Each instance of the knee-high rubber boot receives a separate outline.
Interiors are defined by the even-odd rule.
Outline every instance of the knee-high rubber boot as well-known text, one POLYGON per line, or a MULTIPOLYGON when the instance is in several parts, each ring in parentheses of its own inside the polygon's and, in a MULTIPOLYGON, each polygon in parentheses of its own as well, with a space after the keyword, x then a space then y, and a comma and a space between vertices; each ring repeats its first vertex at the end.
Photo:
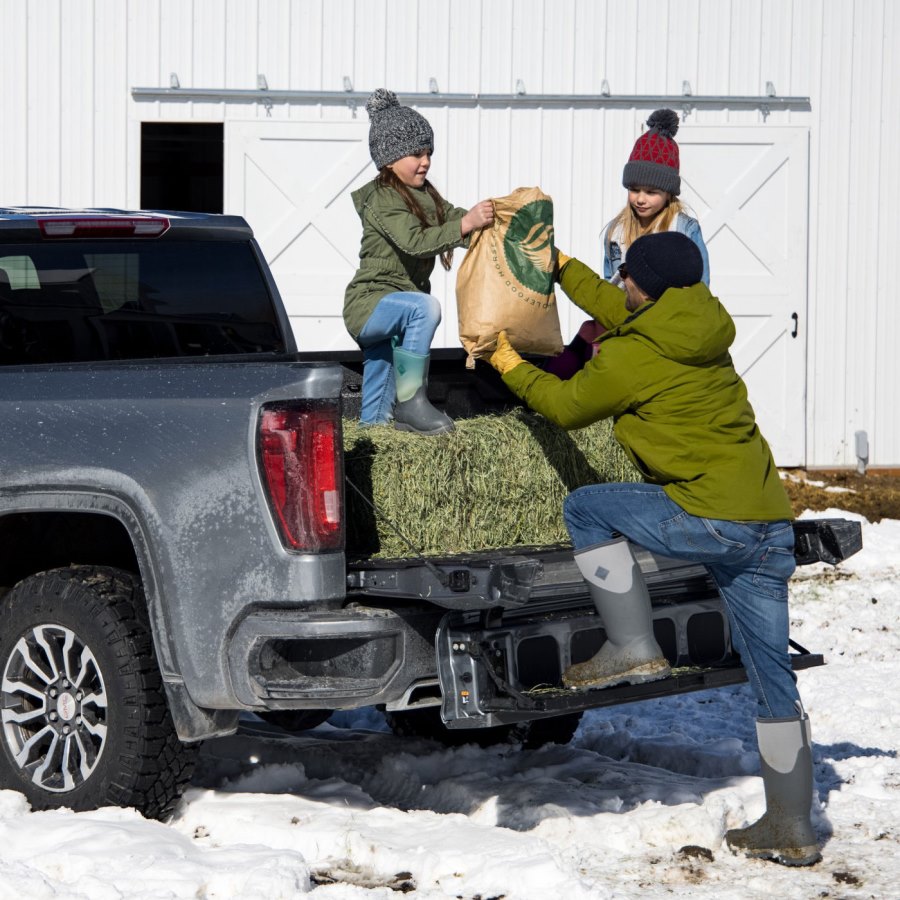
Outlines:
POLYGON ((393 412, 395 429, 415 432, 426 435, 436 435, 454 430, 454 423, 448 416, 434 407, 427 398, 427 379, 430 356, 412 352, 399 347, 393 347, 393 359, 397 399, 393 412))
POLYGON ((787 866, 809 866, 821 859, 810 817, 813 783, 811 732, 808 716, 804 714, 794 718, 757 719, 757 732, 767 810, 757 822, 745 828, 726 831, 725 840, 731 850, 757 858, 769 859, 787 866))
POLYGON ((588 661, 568 667, 563 674, 563 682, 568 688, 583 689, 603 688, 623 683, 636 684, 662 679, 670 675, 670 666, 654 636, 652 622, 650 597, 639 567, 625 537, 575 552, 575 561, 588 584, 591 597, 602 620, 607 639, 597 654, 588 661))

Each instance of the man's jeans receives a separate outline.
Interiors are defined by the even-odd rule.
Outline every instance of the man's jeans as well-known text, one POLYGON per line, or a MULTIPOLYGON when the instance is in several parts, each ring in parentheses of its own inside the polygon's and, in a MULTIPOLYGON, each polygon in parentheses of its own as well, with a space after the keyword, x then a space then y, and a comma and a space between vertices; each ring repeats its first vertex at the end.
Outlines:
POLYGON ((396 393, 393 368, 393 341, 404 349, 424 356, 430 352, 431 341, 441 320, 441 309, 439 301, 431 295, 412 292, 396 292, 387 295, 380 300, 356 340, 363 350, 363 377, 360 421, 365 424, 384 424, 391 420, 396 393))
POLYGON ((789 621, 787 581, 795 569, 793 529, 789 521, 745 522, 702 518, 689 514, 667 496, 660 486, 641 483, 612 483, 581 487, 570 494, 564 502, 564 520, 575 549, 606 542, 618 534, 657 554, 706 564, 724 599, 735 645, 758 699, 758 718, 796 717, 799 695, 788 652, 789 621))

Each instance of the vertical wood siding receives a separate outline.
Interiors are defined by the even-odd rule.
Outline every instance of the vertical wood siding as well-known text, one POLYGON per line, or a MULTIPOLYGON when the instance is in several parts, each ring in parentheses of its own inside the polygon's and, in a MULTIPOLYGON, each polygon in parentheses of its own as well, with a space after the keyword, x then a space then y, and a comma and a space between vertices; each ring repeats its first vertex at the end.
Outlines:
MULTIPOLYGON (((140 121, 311 120, 365 119, 365 112, 342 103, 272 106, 243 102, 134 102, 130 88, 166 86, 175 72, 183 87, 254 89, 261 73, 271 89, 343 90, 345 77, 361 92, 383 85, 401 92, 426 92, 433 77, 441 92, 515 93, 519 79, 528 93, 598 94, 605 79, 613 94, 680 94, 685 81, 696 95, 762 95, 769 80, 779 95, 810 96, 811 112, 772 112, 766 121, 756 110, 693 110, 682 125, 800 125, 810 128, 809 248, 809 293, 808 316, 800 331, 807 344, 807 463, 818 466, 854 466, 854 432, 868 431, 871 465, 900 465, 900 418, 895 397, 900 387, 900 314, 897 301, 900 174, 896 151, 900 141, 900 9, 891 0, 354 0, 22 0, 0 4, 0 28, 7 38, 0 62, 3 140, 0 144, 0 204, 135 206, 139 203, 140 121)), ((453 203, 468 205, 502 185, 539 184, 556 200, 559 245, 599 265, 598 234, 624 201, 621 166, 649 110, 430 109, 426 112, 437 133, 434 180, 453 203)), ((562 324, 569 335, 576 329, 580 314, 566 307, 562 324)))

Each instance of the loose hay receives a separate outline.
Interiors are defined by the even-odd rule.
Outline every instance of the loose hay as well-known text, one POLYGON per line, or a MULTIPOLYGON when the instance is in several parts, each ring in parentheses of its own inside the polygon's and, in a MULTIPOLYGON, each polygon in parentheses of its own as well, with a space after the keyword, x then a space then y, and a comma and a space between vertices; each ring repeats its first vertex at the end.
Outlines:
POLYGON ((357 421, 344 420, 344 440, 347 486, 347 541, 349 554, 399 558, 415 553, 388 523, 394 523, 416 550, 431 556, 517 546, 548 545, 569 541, 562 520, 562 501, 573 488, 592 483, 641 480, 614 438, 608 420, 570 433, 562 430, 539 415, 519 410, 507 413, 457 420, 455 432, 433 438, 398 431, 389 426, 361 427, 357 421), (379 509, 378 516, 352 485, 379 509))

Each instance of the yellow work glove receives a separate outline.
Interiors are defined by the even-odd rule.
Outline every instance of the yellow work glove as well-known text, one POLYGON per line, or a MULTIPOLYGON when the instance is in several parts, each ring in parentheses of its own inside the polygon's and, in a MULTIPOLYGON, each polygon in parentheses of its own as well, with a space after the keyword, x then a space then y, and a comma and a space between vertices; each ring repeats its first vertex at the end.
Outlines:
POLYGON ((565 254, 556 247, 553 249, 553 277, 555 281, 559 282, 560 273, 562 269, 568 261, 570 261, 571 257, 565 254))
POLYGON ((497 347, 488 360, 492 367, 496 369, 502 376, 525 361, 511 345, 507 337, 506 332, 501 330, 497 337, 497 347))

